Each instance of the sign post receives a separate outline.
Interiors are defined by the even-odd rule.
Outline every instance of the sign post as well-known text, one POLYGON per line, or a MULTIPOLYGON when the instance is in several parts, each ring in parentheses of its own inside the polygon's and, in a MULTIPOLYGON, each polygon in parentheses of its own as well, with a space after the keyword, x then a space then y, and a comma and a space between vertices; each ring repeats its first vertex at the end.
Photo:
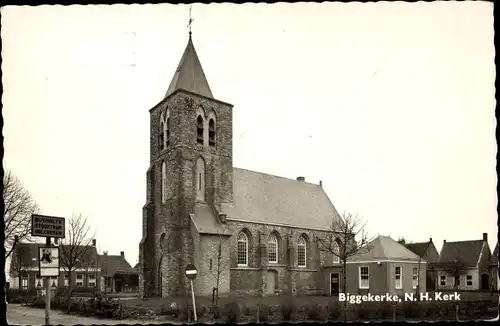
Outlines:
POLYGON ((39 248, 38 258, 39 264, 39 272, 45 283, 45 325, 50 325, 50 300, 51 295, 50 278, 52 276, 58 277, 60 269, 59 262, 59 248, 51 245, 51 237, 58 238, 65 238, 65 218, 33 214, 31 224, 31 236, 46 237, 46 245, 39 248))
POLYGON ((186 270, 185 272, 186 276, 190 281, 192 295, 193 309, 195 323, 197 321, 197 317, 195 299, 193 284, 193 280, 196 278, 197 274, 197 270, 196 268, 193 264, 189 264, 188 266, 187 264, 186 270))

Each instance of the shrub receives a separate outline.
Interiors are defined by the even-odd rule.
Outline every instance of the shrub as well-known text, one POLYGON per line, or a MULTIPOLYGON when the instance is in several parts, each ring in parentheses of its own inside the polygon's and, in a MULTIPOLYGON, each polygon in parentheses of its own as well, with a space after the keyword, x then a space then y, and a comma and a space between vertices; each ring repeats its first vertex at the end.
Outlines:
POLYGON ((222 312, 220 308, 221 307, 216 306, 212 306, 211 309, 211 313, 212 311, 213 317, 214 319, 218 319, 222 317, 222 312))
POLYGON ((281 307, 281 311, 283 318, 284 321, 291 321, 295 312, 296 314, 298 310, 296 305, 294 303, 288 302, 289 303, 284 303, 281 307))
POLYGON ((339 304, 340 303, 331 302, 327 307, 328 314, 328 318, 333 321, 337 321, 341 319, 342 310, 339 304))
POLYGON ((404 317, 407 318, 418 318, 422 317, 423 313, 423 308, 422 303, 405 302, 403 305, 403 309, 404 317))
POLYGON ((15 289, 9 288, 6 292, 6 299, 8 303, 24 303, 33 301, 33 300, 37 295, 37 290, 35 289, 24 290, 20 289, 15 289))
POLYGON ((270 318, 271 312, 271 307, 267 305, 261 304, 259 306, 258 304, 259 321, 262 322, 268 322, 270 318))
POLYGON ((356 312, 359 319, 362 320, 370 318, 372 313, 372 309, 366 304, 361 304, 356 306, 356 312))
POLYGON ((327 319, 327 315, 326 311, 324 307, 318 304, 316 304, 309 307, 308 308, 306 312, 307 312, 307 316, 309 321, 323 321, 327 319))
POLYGON ((224 306, 224 311, 229 323, 236 323, 240 320, 241 310, 239 306, 236 302, 230 302, 224 306))
POLYGON ((377 316, 384 320, 392 320, 393 318, 394 307, 392 304, 388 303, 383 303, 379 304, 377 308, 376 308, 378 312, 377 316))

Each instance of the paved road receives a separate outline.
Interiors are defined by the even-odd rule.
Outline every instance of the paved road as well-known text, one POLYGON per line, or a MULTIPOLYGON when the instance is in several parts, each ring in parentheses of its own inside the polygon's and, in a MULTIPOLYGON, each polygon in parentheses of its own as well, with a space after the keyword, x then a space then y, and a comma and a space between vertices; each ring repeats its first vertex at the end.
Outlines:
MULTIPOLYGON (((84 317, 76 315, 69 315, 61 311, 55 310, 51 310, 50 319, 50 323, 53 325, 91 325, 95 324, 100 325, 136 324, 158 324, 163 323, 160 321, 150 321, 128 320, 113 320, 88 317, 84 317)), ((7 320, 9 325, 41 325, 45 324, 45 310, 40 308, 34 308, 25 306, 18 304, 8 304, 7 311, 7 320)))

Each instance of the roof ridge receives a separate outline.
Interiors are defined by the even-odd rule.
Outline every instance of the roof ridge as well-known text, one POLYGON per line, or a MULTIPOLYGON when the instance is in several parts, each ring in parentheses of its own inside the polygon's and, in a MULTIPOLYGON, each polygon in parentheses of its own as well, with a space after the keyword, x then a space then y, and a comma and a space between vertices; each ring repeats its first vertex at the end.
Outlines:
POLYGON ((233 171, 234 169, 241 170, 251 172, 263 175, 270 176, 275 178, 288 180, 298 182, 307 184, 314 185, 321 188, 318 184, 306 181, 307 180, 301 181, 292 178, 281 176, 280 176, 264 172, 253 170, 242 168, 237 167, 233 167, 233 171))

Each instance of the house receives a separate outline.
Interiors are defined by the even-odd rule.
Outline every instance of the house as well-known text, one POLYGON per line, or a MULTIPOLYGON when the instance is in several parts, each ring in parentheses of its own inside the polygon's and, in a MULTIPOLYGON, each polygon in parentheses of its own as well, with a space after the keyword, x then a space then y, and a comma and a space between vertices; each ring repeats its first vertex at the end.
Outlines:
POLYGON ((363 294, 367 293, 374 294, 383 294, 387 293, 401 295, 407 293, 426 292, 426 276, 427 262, 400 243, 388 236, 380 235, 369 243, 364 251, 360 251, 360 254, 348 259, 346 263, 346 272, 349 276, 346 281, 346 292, 353 294, 363 294))
POLYGON ((99 255, 99 264, 101 268, 101 276, 102 292, 107 293, 114 293, 125 292, 129 293, 134 292, 138 292, 139 279, 138 278, 139 273, 133 269, 126 259, 123 251, 118 255, 110 255, 105 251, 103 255, 99 255))
MULTIPOLYGON (((18 243, 13 251, 10 266, 10 288, 27 290, 35 288, 40 290, 44 285, 44 280, 39 274, 38 252, 40 247, 44 247, 44 244, 34 243, 18 243)), ((78 246, 76 250, 82 253, 79 258, 79 261, 73 270, 71 280, 73 288, 84 287, 89 288, 94 288, 99 292, 99 286, 98 282, 100 270, 97 263, 97 252, 95 246, 95 239, 92 246, 78 246)), ((50 277, 50 282, 51 288, 55 291, 56 288, 69 286, 69 277, 66 266, 62 263, 60 258, 60 273, 58 277, 50 277)), ((70 246, 59 245, 61 257, 71 251, 70 246)))
POLYGON ((147 198, 142 217, 143 236, 139 245, 140 291, 144 296, 184 296, 190 284, 185 275, 185 265, 194 264, 199 270, 193 286, 197 295, 211 295, 216 287, 220 294, 229 292, 251 295, 273 295, 277 293, 309 293, 316 290, 330 293, 331 275, 321 263, 317 239, 330 231, 333 220, 341 218, 320 183, 310 183, 302 176, 292 179, 234 167, 233 162, 233 105, 215 99, 197 55, 191 35, 164 98, 150 110, 150 166, 146 174, 147 198))
POLYGON ((487 239, 487 233, 483 233, 483 239, 479 240, 448 242, 444 240, 439 259, 435 269, 438 277, 437 289, 442 290, 450 289, 461 290, 488 290, 490 287, 490 265, 491 253, 487 239))
POLYGON ((498 261, 499 247, 499 243, 497 242, 493 253, 490 260, 491 282, 491 289, 494 290, 500 290, 500 276, 498 272, 498 261))
POLYGON ((431 237, 428 242, 414 243, 403 243, 406 247, 427 262, 427 270, 426 283, 427 289, 436 289, 436 274, 434 268, 439 259, 439 253, 436 248, 431 237))

